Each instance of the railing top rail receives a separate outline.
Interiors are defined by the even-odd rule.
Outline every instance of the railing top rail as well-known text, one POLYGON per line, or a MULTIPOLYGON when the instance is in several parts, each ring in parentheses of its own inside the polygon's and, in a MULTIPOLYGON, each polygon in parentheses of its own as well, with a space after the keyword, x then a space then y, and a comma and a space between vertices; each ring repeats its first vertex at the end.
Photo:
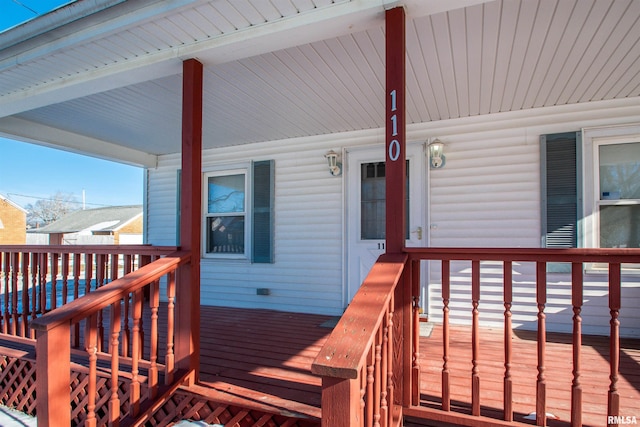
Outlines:
POLYGON ((32 321, 30 325, 33 329, 47 331, 65 323, 73 324, 120 300, 124 295, 133 292, 158 279, 168 272, 189 261, 192 256, 189 252, 177 251, 146 265, 83 296, 32 321))
POLYGON ((369 348, 373 341, 376 331, 380 327, 384 314, 403 271, 408 257, 404 254, 383 254, 376 262, 362 284, 355 297, 331 334, 312 365, 312 372, 318 375, 340 378, 351 379, 357 378, 360 369, 363 365, 369 348))
POLYGON ((432 247, 424 248, 412 247, 404 249, 411 259, 490 261, 550 262, 597 262, 608 263, 612 262, 629 263, 640 263, 640 248, 575 248, 569 249, 547 248, 486 248, 442 247, 432 247))
POLYGON ((42 253, 70 253, 113 254, 127 254, 154 255, 166 255, 179 250, 174 246, 133 245, 126 245, 0 245, 0 252, 42 253))

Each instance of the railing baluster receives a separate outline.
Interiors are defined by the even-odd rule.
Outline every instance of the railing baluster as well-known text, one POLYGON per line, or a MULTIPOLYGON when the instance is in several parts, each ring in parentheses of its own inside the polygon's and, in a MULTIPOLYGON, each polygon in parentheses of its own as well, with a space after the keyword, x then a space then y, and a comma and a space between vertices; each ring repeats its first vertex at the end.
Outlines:
POLYGON ((374 396, 375 366, 375 359, 373 347, 369 351, 367 357, 367 366, 366 368, 367 374, 366 403, 365 401, 366 415, 366 427, 373 427, 374 419, 374 406, 373 402, 374 396))
POLYGON ((381 412, 381 376, 382 368, 381 364, 382 342, 382 331, 380 327, 376 334, 374 346, 375 350, 374 373, 374 427, 380 427, 381 412))
POLYGON ((89 377, 87 389, 87 413, 85 423, 85 427, 96 427, 97 423, 95 408, 96 410, 97 378, 97 319, 96 315, 92 315, 86 320, 85 341, 85 349, 89 357, 89 377))
POLYGON ((511 371, 512 349, 512 314, 511 310, 512 302, 512 261, 505 261, 503 264, 503 294, 505 311, 504 312, 504 352, 505 360, 504 365, 505 369, 504 376, 503 399, 504 403, 504 415, 503 417, 505 421, 513 421, 513 384, 511 371))
POLYGON ((536 298, 538 310, 537 352, 538 358, 538 363, 537 368, 538 372, 536 386, 536 425, 541 426, 546 425, 546 389, 545 366, 546 330, 546 315, 544 312, 546 301, 546 262, 536 262, 536 298))
MULTIPOLYGON (((81 272, 81 253, 74 253, 73 260, 73 276, 74 286, 73 297, 76 301, 79 297, 79 292, 81 272)), ((72 345, 75 348, 79 348, 80 342, 80 324, 76 322, 73 326, 73 330, 72 345)))
POLYGON ((110 265, 111 268, 110 281, 112 281, 116 280, 119 276, 119 258, 120 260, 119 254, 115 253, 111 254, 111 258, 110 265))
POLYGON ((150 304, 151 314, 150 319, 151 323, 150 328, 150 353, 149 357, 150 363, 148 384, 149 398, 152 399, 156 397, 158 389, 158 369, 157 365, 158 345, 158 319, 159 297, 159 283, 155 281, 150 284, 150 304))
POLYGON ((85 296, 91 292, 91 284, 93 277, 93 254, 87 253, 85 256, 85 296))
POLYGON ((22 267, 21 271, 22 281, 22 316, 21 337, 27 337, 29 330, 29 280, 29 253, 25 252, 21 253, 22 263, 22 267))
POLYGON ((480 416, 480 387, 479 364, 479 311, 478 309, 480 297, 480 262, 475 259, 472 263, 472 415, 476 416, 480 416))
POLYGON ((5 253, 4 256, 3 263, 4 267, 3 268, 4 274, 3 278, 4 296, 3 313, 2 332, 6 335, 9 331, 9 292, 10 270, 10 253, 5 253))
MULTIPOLYGON (((37 318, 37 291, 39 264, 39 254, 35 253, 31 254, 31 299, 30 303, 31 305, 31 319, 34 320, 37 318)), ((35 330, 31 330, 31 338, 35 339, 36 335, 35 330)))
POLYGON ((387 390, 388 384, 387 385, 388 375, 388 364, 389 362, 387 358, 389 342, 388 337, 389 335, 388 313, 385 313, 383 320, 383 324, 380 329, 381 333, 381 355, 380 390, 380 424, 382 427, 386 427, 389 413, 387 390))
POLYGON ((11 285, 12 292, 11 296, 12 304, 12 317, 11 332, 13 336, 17 335, 19 318, 18 307, 18 285, 19 261, 20 261, 18 252, 13 252, 11 258, 11 281, 12 287, 11 285))
MULTIPOLYGON (((122 356, 126 358, 129 354, 129 348, 131 344, 130 336, 129 322, 130 304, 130 300, 131 296, 127 296, 124 300, 124 317, 123 315, 124 322, 123 335, 122 356)), ((124 275, 129 274, 133 269, 133 258, 130 254, 125 256, 124 271, 124 275)))
POLYGON ((581 314, 581 310, 583 303, 583 264, 575 261, 572 265, 572 291, 573 321, 573 332, 572 336, 573 354, 573 363, 571 395, 571 423, 572 427, 578 427, 582 426, 582 386, 580 381, 581 369, 582 323, 581 314))
MULTIPOLYGON (((394 324, 393 319, 394 315, 395 299, 392 293, 389 305, 388 324, 388 343, 386 357, 388 361, 387 374, 387 397, 389 404, 388 403, 389 408, 393 407, 395 397, 394 396, 395 389, 393 381, 394 363, 393 351, 394 333, 393 334, 394 324)), ((387 426, 392 426, 393 418, 393 411, 390 409, 388 412, 387 426)), ((419 381, 416 388, 419 392, 419 381)))
POLYGON ((165 360, 165 384, 169 384, 173 382, 173 372, 175 363, 174 346, 175 313, 175 298, 176 276, 175 272, 171 271, 168 276, 167 289, 166 288, 168 304, 167 305, 167 350, 165 360))
POLYGON ((443 310, 443 356, 442 379, 442 409, 445 411, 450 411, 450 402, 451 398, 450 393, 450 372, 448 363, 449 361, 449 320, 450 280, 450 260, 443 260, 441 264, 442 288, 443 310))
MULTIPOLYGON (((96 284, 95 289, 98 289, 106 284, 106 255, 102 254, 98 254, 96 257, 96 284)), ((98 330, 97 341, 98 351, 102 351, 103 347, 104 337, 104 328, 103 313, 101 309, 97 314, 97 324, 98 330)))
POLYGON ((369 426, 367 419, 369 418, 366 412, 366 405, 365 398, 367 390, 368 380, 368 376, 367 372, 368 366, 366 363, 362 368, 359 373, 359 377, 360 393, 359 398, 360 404, 358 410, 360 422, 360 426, 369 426))
POLYGON ((45 252, 40 254, 40 263, 39 270, 40 268, 39 281, 39 290, 40 312, 41 314, 45 314, 48 310, 47 309, 47 284, 48 264, 49 252, 45 252))
MULTIPOLYGON (((412 300, 412 314, 413 322, 412 347, 411 388, 412 394, 411 393, 412 405, 419 405, 420 399, 420 315, 420 260, 411 262, 412 300)), ((392 354, 389 354, 389 360, 393 359, 392 354)), ((390 309, 393 311, 393 305, 390 309)), ((390 321, 392 324, 392 317, 390 321)))
MULTIPOLYGON (((51 310, 55 309, 57 306, 57 279, 58 269, 59 253, 53 253, 50 255, 50 259, 51 267, 50 265, 51 277, 51 288, 49 305, 51 310)), ((47 293, 45 289, 45 296, 47 293)))
POLYGON ((132 311, 133 318, 132 339, 132 347, 131 356, 132 360, 131 375, 132 375, 130 387, 130 411, 131 415, 135 416, 138 414, 140 406, 141 388, 139 376, 139 366, 141 341, 140 338, 140 329, 142 313, 142 290, 133 292, 132 311))
POLYGON ((608 393, 608 403, 607 416, 620 416, 620 396, 617 388, 619 367, 620 349, 620 330, 619 311, 621 307, 621 263, 609 263, 609 305, 611 318, 610 323, 610 385, 608 393))
POLYGON ((62 277, 62 304, 65 305, 68 301, 68 285, 69 267, 70 257, 69 253, 63 253, 62 256, 62 273, 61 271, 62 277))
POLYGON ((110 320, 111 324, 111 396, 109 402, 109 426, 114 427, 119 427, 120 410, 119 387, 119 337, 121 329, 121 308, 122 302, 118 301, 111 306, 110 320))

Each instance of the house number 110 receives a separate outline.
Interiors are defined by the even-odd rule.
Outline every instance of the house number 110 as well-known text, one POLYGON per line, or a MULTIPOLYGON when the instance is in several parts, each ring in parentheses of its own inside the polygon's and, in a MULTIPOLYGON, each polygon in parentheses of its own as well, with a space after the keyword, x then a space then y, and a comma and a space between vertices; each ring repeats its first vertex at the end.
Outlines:
MULTIPOLYGON (((393 139, 389 144, 388 153, 390 161, 395 161, 399 158, 400 154, 400 144, 397 139, 393 139)), ((391 112, 397 111, 397 93, 395 89, 390 92, 391 100, 391 112)), ((397 119, 397 115, 393 114, 390 119, 392 124, 392 137, 396 137, 398 133, 397 119)))

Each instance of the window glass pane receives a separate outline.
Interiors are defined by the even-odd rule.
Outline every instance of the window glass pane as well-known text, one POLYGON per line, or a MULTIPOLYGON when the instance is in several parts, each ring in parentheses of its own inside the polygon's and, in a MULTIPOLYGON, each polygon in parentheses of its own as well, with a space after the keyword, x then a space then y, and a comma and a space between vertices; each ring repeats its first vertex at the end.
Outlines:
POLYGON ((640 142, 631 143, 602 145, 599 148, 600 180, 600 200, 606 200, 631 199, 640 199, 640 142))
POLYGON ((600 247, 615 248, 640 248, 640 205, 617 205, 613 206, 600 206, 600 247))
POLYGON ((236 175, 217 176, 208 178, 208 213, 233 213, 245 211, 245 174, 238 174, 236 175))
POLYGON ((362 169, 361 184, 361 239, 385 239, 385 173, 384 162, 378 163, 369 163, 360 165, 362 169))
MULTIPOLYGON (((386 231, 386 208, 385 204, 386 196, 386 171, 384 162, 377 162, 373 163, 366 163, 361 165, 361 240, 368 240, 370 239, 377 240, 385 239, 386 231)), ((407 178, 406 218, 406 234, 405 238, 409 239, 409 163, 407 160, 406 167, 407 178)))
POLYGON ((245 233, 245 216, 215 216, 213 217, 207 217, 207 252, 214 253, 229 253, 240 254, 244 253, 245 233))

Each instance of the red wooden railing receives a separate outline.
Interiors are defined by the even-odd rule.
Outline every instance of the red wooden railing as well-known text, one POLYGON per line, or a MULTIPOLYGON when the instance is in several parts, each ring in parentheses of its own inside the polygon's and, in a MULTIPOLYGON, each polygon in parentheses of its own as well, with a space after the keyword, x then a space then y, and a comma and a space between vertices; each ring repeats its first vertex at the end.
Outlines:
POLYGON ((82 414, 85 426, 105 425, 118 426, 125 415, 130 422, 143 412, 142 401, 152 404, 159 394, 173 390, 189 373, 176 371, 174 350, 176 293, 176 271, 190 261, 190 255, 182 252, 174 252, 164 257, 157 259, 74 300, 31 321, 29 326, 36 331, 37 414, 39 426, 52 426, 71 425, 77 414, 82 414), (83 360, 88 361, 88 376, 85 397, 71 406, 73 390, 69 390, 71 382, 72 355, 77 356, 77 352, 71 351, 72 339, 76 339, 75 328, 84 323, 84 330, 79 337, 80 344, 85 350, 83 360), (96 407, 98 379, 105 376, 107 370, 110 379, 107 419, 98 419, 96 407), (161 280, 165 288, 167 304, 162 317, 166 340, 161 356, 164 365, 159 364, 160 349, 159 344, 160 288, 161 280), (145 308, 151 313, 148 337, 143 334, 142 315, 145 308), (106 344, 103 340, 105 327, 109 330, 106 344), (131 325, 129 336, 125 326, 130 319, 131 325), (159 378, 164 376, 164 386, 160 386, 159 378), (123 384, 128 384, 128 390, 122 391, 123 384), (144 348, 148 357, 143 358, 144 348))
MULTIPOLYGON (((0 333, 27 338, 35 338, 35 333, 29 326, 32 320, 137 269, 142 266, 169 253, 175 251, 175 247, 161 247, 145 245, 97 245, 93 246, 49 245, 15 245, 11 246, 1 245, 0 250, 0 333)), ((100 343, 104 340, 102 312, 98 318, 100 343)), ((76 327, 72 342, 76 348, 79 344, 80 330, 76 327)), ((129 305, 127 301, 125 309, 128 313, 129 305)), ((128 332, 129 325, 125 324, 124 329, 128 332)))
POLYGON ((559 262, 570 263, 572 268, 567 281, 571 283, 571 304, 568 308, 573 314, 571 383, 566 385, 571 391, 571 426, 581 426, 583 409, 580 361, 582 342, 583 270, 588 262, 608 265, 610 347, 609 382, 607 390, 607 416, 620 416, 620 398, 618 387, 620 348, 621 264, 640 264, 640 249, 571 249, 565 250, 533 249, 407 248, 404 255, 383 255, 374 266, 314 363, 313 371, 323 377, 322 407, 323 411, 322 424, 327 427, 392 426, 398 425, 396 420, 405 416, 469 426, 502 425, 525 425, 514 421, 512 364, 514 358, 512 346, 513 263, 531 262, 536 266, 537 357, 535 403, 536 425, 546 425, 547 401, 546 344, 547 264, 559 262), (502 262, 504 318, 504 349, 503 404, 501 420, 481 413, 479 363, 481 330, 479 320, 479 303, 482 285, 480 272, 481 262, 502 262), (440 261, 442 294, 442 355, 440 408, 421 406, 419 337, 420 269, 421 261, 440 261), (469 412, 455 412, 451 404, 450 356, 450 331, 451 261, 465 261, 471 263, 470 284, 471 355, 469 377, 471 399, 469 412), (390 352, 385 352, 385 338, 394 343, 390 352), (385 377, 378 372, 385 367, 394 373, 385 377), (400 336, 407 342, 395 343, 400 336), (396 323, 404 320, 404 329, 396 323))
POLYGON ((401 311, 409 294, 402 291, 410 283, 404 269, 407 259, 407 255, 383 255, 373 267, 357 294, 313 364, 312 371, 322 377, 322 425, 335 427, 346 426, 398 426, 402 424, 401 410, 404 397, 402 384, 406 382, 402 355, 408 353, 402 345, 403 324, 411 318, 401 311))

